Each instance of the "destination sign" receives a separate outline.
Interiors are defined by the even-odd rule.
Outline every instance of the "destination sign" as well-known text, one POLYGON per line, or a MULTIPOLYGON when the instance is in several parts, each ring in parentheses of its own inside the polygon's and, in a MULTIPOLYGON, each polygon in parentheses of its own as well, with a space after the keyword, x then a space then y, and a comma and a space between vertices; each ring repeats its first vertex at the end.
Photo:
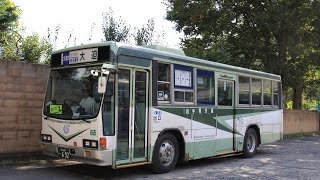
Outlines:
POLYGON ((88 49, 85 49, 73 51, 69 51, 61 53, 61 65, 66 65, 82 63, 98 61, 98 48, 92 48, 88 49))

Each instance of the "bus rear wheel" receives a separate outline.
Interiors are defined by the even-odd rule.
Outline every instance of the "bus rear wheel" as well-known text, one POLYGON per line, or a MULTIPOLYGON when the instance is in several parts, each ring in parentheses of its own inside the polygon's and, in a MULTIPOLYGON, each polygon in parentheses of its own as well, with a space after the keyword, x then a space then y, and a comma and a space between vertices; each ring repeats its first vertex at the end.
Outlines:
POLYGON ((170 133, 166 133, 162 135, 161 135, 157 140, 154 147, 152 161, 152 166, 151 166, 154 173, 166 173, 171 171, 176 165, 178 160, 179 154, 179 147, 178 142, 175 136, 170 133))
POLYGON ((243 149, 243 156, 247 158, 249 158, 253 157, 256 153, 258 145, 258 137, 256 132, 253 128, 249 128, 246 132, 244 140, 243 149))

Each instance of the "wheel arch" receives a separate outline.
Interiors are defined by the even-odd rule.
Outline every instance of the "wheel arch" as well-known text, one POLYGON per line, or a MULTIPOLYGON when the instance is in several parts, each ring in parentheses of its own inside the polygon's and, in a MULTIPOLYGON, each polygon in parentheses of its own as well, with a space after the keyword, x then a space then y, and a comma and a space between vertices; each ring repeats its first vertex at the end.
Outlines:
POLYGON ((251 124, 247 127, 246 131, 247 133, 248 129, 252 128, 250 129, 254 129, 257 134, 258 138, 258 145, 262 144, 261 143, 261 140, 260 129, 258 125, 256 124, 251 124))
POLYGON ((178 162, 182 162, 184 160, 185 154, 185 141, 183 136, 181 132, 178 128, 167 128, 165 129, 164 129, 159 133, 157 138, 158 138, 162 135, 166 133, 170 133, 175 136, 175 137, 177 140, 179 144, 179 155, 178 162))

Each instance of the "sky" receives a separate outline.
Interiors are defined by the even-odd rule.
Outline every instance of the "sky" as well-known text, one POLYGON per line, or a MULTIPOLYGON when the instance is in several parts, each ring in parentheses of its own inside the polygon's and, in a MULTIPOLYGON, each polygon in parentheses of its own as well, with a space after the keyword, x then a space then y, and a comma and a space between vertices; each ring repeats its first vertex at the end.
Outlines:
POLYGON ((57 43, 56 44, 58 49, 64 48, 68 41, 69 33, 73 34, 68 46, 99 42, 103 39, 102 26, 103 21, 102 14, 109 11, 109 7, 111 7, 117 20, 120 16, 127 24, 131 25, 131 29, 145 25, 150 18, 154 18, 156 31, 159 33, 164 31, 164 38, 160 44, 167 47, 175 48, 179 48, 180 38, 183 37, 182 33, 176 32, 173 23, 165 20, 166 6, 162 4, 162 0, 89 0, 91 1, 83 0, 12 0, 22 11, 22 14, 20 18, 20 24, 26 28, 23 36, 30 35, 34 32, 39 33, 40 36, 48 36, 48 28, 54 33, 56 26, 60 26, 57 43), (92 31, 92 40, 89 42, 89 38, 92 31))

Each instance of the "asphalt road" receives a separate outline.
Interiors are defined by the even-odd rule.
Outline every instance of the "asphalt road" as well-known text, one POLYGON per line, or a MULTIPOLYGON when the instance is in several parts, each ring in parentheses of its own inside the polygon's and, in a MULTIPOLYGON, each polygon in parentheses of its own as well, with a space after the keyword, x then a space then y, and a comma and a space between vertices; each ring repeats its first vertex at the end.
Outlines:
POLYGON ((34 180, 55 179, 119 179, 205 179, 268 179, 308 179, 313 180, 320 179, 320 136, 308 137, 289 139, 260 147, 255 157, 248 159, 243 158, 239 156, 206 159, 191 161, 177 167, 172 172, 165 174, 153 174, 146 166, 115 170, 110 168, 93 166, 82 164, 76 164, 66 165, 62 163, 47 165, 19 165, 0 167, 0 179, 30 179, 34 180))

